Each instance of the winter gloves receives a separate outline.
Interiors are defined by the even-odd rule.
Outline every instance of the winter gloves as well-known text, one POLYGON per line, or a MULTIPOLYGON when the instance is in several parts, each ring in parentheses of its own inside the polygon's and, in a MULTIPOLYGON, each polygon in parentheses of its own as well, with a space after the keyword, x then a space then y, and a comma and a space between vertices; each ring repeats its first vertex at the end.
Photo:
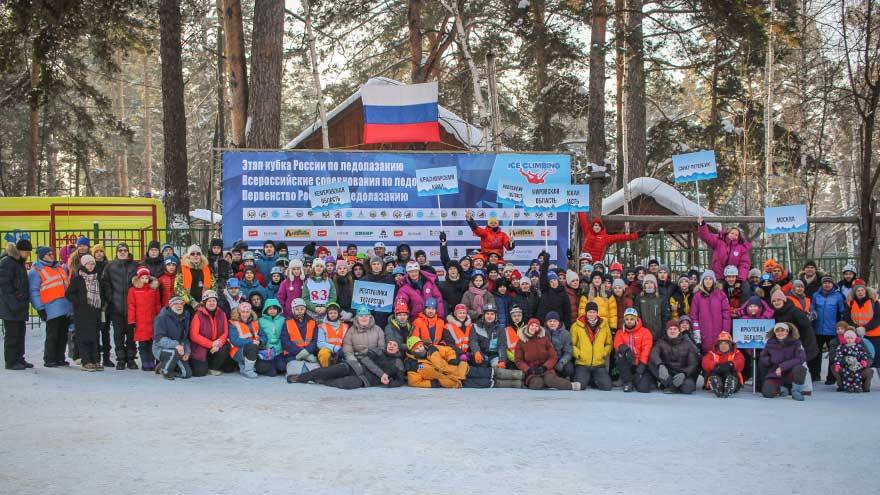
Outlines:
POLYGON ((43 309, 41 309, 37 311, 40 319, 41 321, 46 322, 47 320, 47 314, 45 310, 43 309))
POLYGON ((668 370, 666 366, 661 364, 658 368, 658 379, 665 384, 667 384, 670 376, 668 370))
POLYGON ((317 359, 313 354, 309 353, 306 349, 302 349, 295 357, 296 360, 305 361, 312 363, 317 362, 317 359))

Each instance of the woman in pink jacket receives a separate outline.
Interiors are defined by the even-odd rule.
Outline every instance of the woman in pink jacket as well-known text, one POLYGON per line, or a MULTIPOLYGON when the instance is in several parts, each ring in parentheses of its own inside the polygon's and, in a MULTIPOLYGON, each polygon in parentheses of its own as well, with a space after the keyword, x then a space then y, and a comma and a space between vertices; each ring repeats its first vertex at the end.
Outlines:
POLYGON ((729 307, 729 302, 725 294, 717 286, 715 274, 711 270, 707 270, 702 274, 701 282, 698 286, 691 303, 690 316, 694 324, 694 335, 699 337, 702 353, 707 353, 713 349, 721 332, 731 332, 731 317, 729 307))
POLYGON ((438 301, 437 310, 438 314, 441 318, 445 318, 445 310, 441 292, 436 284, 437 276, 421 269, 417 261, 409 261, 406 265, 406 276, 397 281, 398 289, 394 304, 405 303, 409 309, 410 319, 414 319, 424 310, 426 298, 434 298, 438 301))
POLYGON ((737 266, 740 280, 748 280, 748 273, 751 267, 750 256, 751 243, 745 238, 742 232, 737 226, 726 231, 722 230, 717 233, 711 232, 702 217, 698 217, 698 235, 708 246, 712 251, 712 269, 715 273, 717 278, 723 278, 724 268, 729 265, 737 266))

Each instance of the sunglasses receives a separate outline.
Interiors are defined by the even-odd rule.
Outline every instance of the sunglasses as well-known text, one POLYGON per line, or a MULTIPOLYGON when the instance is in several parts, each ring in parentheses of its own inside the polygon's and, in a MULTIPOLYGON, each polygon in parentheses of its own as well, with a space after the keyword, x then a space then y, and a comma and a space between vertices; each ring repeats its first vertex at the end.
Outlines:
POLYGON ((194 252, 189 254, 191 255, 189 256, 201 256, 201 253, 199 252, 194 252))

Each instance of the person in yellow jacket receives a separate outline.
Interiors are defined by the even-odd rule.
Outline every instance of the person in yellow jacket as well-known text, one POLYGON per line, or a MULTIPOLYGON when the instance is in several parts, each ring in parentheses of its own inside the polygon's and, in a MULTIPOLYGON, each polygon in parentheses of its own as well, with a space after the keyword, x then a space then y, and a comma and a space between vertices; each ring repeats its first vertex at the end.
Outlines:
POLYGON ((611 292, 604 287, 603 282, 602 272, 594 271, 591 276, 591 281, 581 297, 580 296, 578 311, 578 318, 584 314, 587 303, 594 302, 598 308, 598 314, 600 318, 606 321, 609 328, 617 328, 618 322, 618 311, 616 299, 611 292))
POLYGON ((612 351, 612 333, 607 320, 600 316, 599 308, 596 302, 586 302, 584 313, 576 320, 571 329, 572 337, 572 348, 575 365, 575 370, 573 380, 582 384, 582 391, 592 384, 594 388, 605 391, 611 390, 612 383, 607 364, 612 351))
POLYGON ((522 373, 518 371, 504 370, 495 370, 489 367, 470 367, 467 362, 460 361, 454 349, 448 346, 440 344, 436 345, 426 342, 415 336, 410 336, 407 340, 407 346, 408 350, 405 363, 408 384, 413 387, 426 388, 490 388, 495 387, 522 388, 522 373))

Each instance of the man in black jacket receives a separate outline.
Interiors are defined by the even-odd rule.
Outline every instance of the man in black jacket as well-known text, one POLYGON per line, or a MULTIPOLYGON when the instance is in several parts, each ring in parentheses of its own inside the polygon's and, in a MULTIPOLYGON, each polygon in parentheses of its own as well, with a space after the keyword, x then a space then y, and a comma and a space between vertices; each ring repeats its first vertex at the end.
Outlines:
POLYGON ((27 259, 32 249, 32 245, 28 239, 20 239, 14 244, 10 242, 7 246, 6 251, 0 259, 0 317, 3 321, 5 331, 4 348, 5 368, 11 370, 23 370, 34 366, 24 360, 25 344, 25 325, 28 318, 28 307, 30 298, 28 276, 25 265, 27 259))
POLYGON ((138 369, 135 359, 136 353, 134 338, 134 326, 128 324, 127 315, 127 298, 132 279, 136 276, 137 265, 132 258, 126 243, 122 242, 117 245, 116 252, 116 259, 107 265, 102 276, 102 300, 107 302, 106 313, 113 326, 114 344, 117 359, 116 370, 124 370, 127 364, 129 369, 138 369))

